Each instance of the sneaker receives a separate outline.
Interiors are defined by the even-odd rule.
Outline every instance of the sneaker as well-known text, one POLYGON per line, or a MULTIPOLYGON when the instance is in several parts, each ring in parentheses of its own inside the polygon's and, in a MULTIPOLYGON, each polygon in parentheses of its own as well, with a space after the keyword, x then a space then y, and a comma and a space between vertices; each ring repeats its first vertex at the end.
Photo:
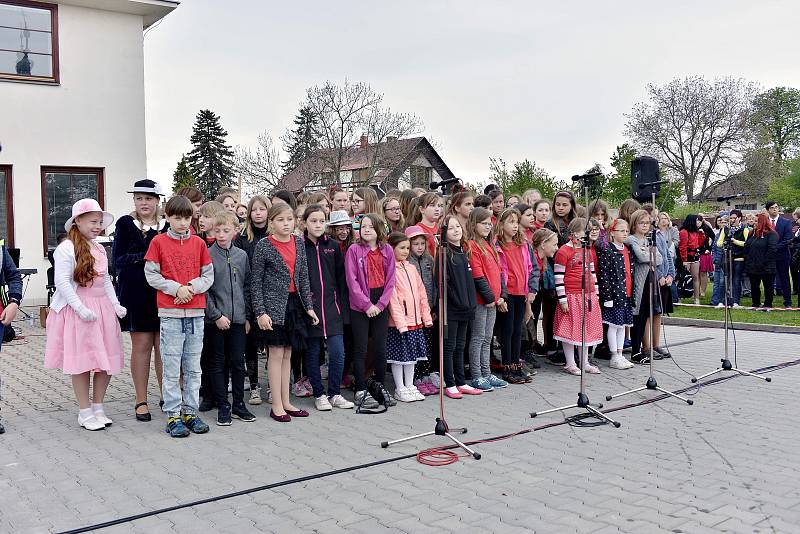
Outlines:
POLYGON ((378 402, 366 391, 357 391, 355 394, 355 405, 367 409, 375 409, 380 406, 378 402), (363 404, 361 403, 363 398, 363 404))
POLYGON ((210 397, 206 398, 204 397, 201 402, 198 409, 201 412, 207 412, 217 407, 215 401, 210 397))
POLYGON ((470 386, 465 384, 465 385, 456 387, 458 391, 464 395, 482 395, 482 390, 474 388, 470 386))
POLYGON ((397 401, 393 395, 391 395, 384 387, 384 391, 385 401, 387 406, 390 407, 396 406, 397 402, 397 401))
POLYGON ((428 375, 428 377, 430 382, 434 387, 438 389, 440 386, 440 380, 439 375, 437 372, 433 372, 428 375))
POLYGON ((493 388, 498 389, 504 388, 508 387, 508 383, 506 381, 499 378, 492 374, 488 375, 490 376, 485 377, 486 379, 493 388))
POLYGON ((636 354, 631 357, 631 361, 636 364, 642 364, 642 365, 650 363, 650 358, 649 351, 645 352, 643 351, 636 354))
POLYGON ((493 386, 489 382, 487 378, 483 377, 476 379, 472 380, 470 385, 474 388, 481 390, 486 392, 493 391, 493 386))
POLYGON ((522 361, 521 364, 521 369, 520 369, 523 374, 529 377, 533 376, 537 374, 537 371, 536 371, 529 366, 526 362, 522 361))
POLYGON ((342 409, 353 409, 355 405, 351 402, 346 399, 341 395, 336 395, 328 399, 332 407, 342 409))
POLYGON ((414 386, 407 388, 410 393, 415 397, 415 401, 424 401, 425 399, 425 395, 421 392, 414 386))
POLYGON ((327 380, 328 378, 328 364, 324 364, 320 366, 320 371, 321 379, 323 380, 327 380))
POLYGON ((231 413, 230 409, 226 408, 220 408, 218 411, 216 426, 230 426, 232 423, 231 413))
POLYGON ((97 418, 93 413, 87 417, 82 417, 79 412, 78 419, 79 425, 87 430, 94 431, 102 430, 106 428, 106 425, 97 418))
POLYGON ((190 435, 190 431, 185 425, 180 416, 168 417, 166 428, 166 432, 172 437, 175 438, 181 438, 186 437, 190 435))
POLYGON ((328 399, 326 395, 322 395, 315 398, 315 406, 317 410, 322 411, 332 411, 332 406, 328 399))
POLYGON ((1 421, 0 424, 0 434, 4 434, 5 433, 5 429, 1 421))
POLYGON ((741 305, 737 303, 733 303, 732 307, 735 308, 739 308, 743 307, 741 305))
POLYGON ((520 371, 514 370, 509 369, 503 376, 503 380, 504 380, 510 384, 522 384, 526 383, 526 378, 520 371))
POLYGON ((309 391, 306 387, 303 379, 296 381, 292 387, 292 394, 296 397, 300 398, 304 398, 312 396, 312 392, 309 391))
POLYGON ((416 401, 416 397, 410 392, 408 388, 402 387, 395 390, 395 396, 398 401, 405 402, 407 403, 416 401))
POLYGON ((726 306, 722 303, 718 303, 715 307, 716 308, 723 308, 726 306))
POLYGON ((658 347, 654 349, 655 352, 659 354, 662 358, 663 359, 672 357, 671 354, 668 349, 660 347, 658 347))
POLYGON ((415 382, 415 386, 420 393, 424 396, 434 395, 438 393, 438 388, 435 388, 430 382, 423 380, 418 380, 415 382))
POLYGON ((256 419, 255 415, 248 411, 243 402, 242 405, 234 406, 231 412, 232 418, 240 420, 244 422, 254 422, 256 419))
POLYGON ((250 398, 247 404, 254 405, 258 405, 262 404, 261 391, 261 387, 257 385, 251 389, 250 394, 250 398))
POLYGON ((613 355, 608 366, 613 369, 618 369, 622 370, 627 369, 634 367, 634 364, 626 359, 623 355, 613 355))
POLYGON ((450 387, 452 388, 445 388, 444 391, 444 395, 448 397, 448 398, 457 399, 461 399, 463 396, 461 392, 455 387, 450 387))
POLYGON ((201 434, 209 432, 209 426, 204 422, 195 414, 185 414, 182 416, 182 420, 185 426, 192 432, 196 434, 201 434))

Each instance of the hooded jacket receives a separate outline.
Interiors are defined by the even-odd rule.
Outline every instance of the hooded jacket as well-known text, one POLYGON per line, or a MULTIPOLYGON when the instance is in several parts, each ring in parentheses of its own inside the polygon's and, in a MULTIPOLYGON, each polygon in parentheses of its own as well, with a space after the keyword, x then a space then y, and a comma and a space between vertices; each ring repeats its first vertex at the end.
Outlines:
POLYGON ((306 234, 303 240, 305 247, 312 298, 314 309, 319 319, 319 323, 308 327, 308 334, 313 337, 325 337, 343 335, 343 324, 349 323, 349 300, 345 274, 344 258, 337 243, 326 235, 321 236, 315 244, 306 234))
POLYGON ((473 321, 477 304, 476 297, 476 288, 467 254, 461 247, 448 244, 446 260, 447 286, 447 320, 466 321, 473 321))
MULTIPOLYGON (((345 271, 351 309, 365 314, 371 305, 367 271, 367 255, 370 250, 369 246, 361 243, 355 243, 348 249, 345 260, 345 271)), ((395 260, 393 250, 389 245, 379 246, 383 260, 385 283, 383 293, 376 305, 381 312, 387 307, 395 285, 395 260)))
POLYGON ((419 274, 414 266, 408 261, 396 262, 396 282, 394 291, 389 303, 389 326, 397 328, 400 333, 406 332, 410 329, 421 325, 429 327, 433 324, 430 307, 429 308, 425 287, 419 274))

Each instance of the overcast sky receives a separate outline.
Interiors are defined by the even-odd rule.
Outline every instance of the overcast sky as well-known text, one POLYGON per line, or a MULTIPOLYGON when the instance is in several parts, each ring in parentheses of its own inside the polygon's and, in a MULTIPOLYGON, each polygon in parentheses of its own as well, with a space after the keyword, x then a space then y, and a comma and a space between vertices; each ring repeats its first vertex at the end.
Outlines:
POLYGON ((208 108, 220 115, 232 145, 255 145, 257 135, 266 129, 276 140, 290 126, 307 87, 326 82, 359 81, 369 83, 394 110, 415 113, 425 122, 425 135, 437 141, 441 156, 457 176, 470 180, 488 178, 488 157, 501 157, 509 163, 528 158, 562 179, 600 163, 608 170, 610 154, 623 142, 624 114, 645 97, 645 85, 688 75, 744 77, 767 88, 779 85, 800 87, 797 30, 800 25, 800 5, 795 1, 523 1, 515 2, 407 0, 389 2, 225 0, 184 0, 181 6, 145 35, 148 176, 168 185, 180 155, 188 150, 192 124, 198 109, 208 108))

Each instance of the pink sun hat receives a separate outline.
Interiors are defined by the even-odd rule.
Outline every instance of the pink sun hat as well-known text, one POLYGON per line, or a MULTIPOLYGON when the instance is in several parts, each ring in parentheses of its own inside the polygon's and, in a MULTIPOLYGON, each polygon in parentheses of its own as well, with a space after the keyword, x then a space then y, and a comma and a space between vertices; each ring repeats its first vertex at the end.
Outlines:
POLYGON ((103 216, 103 229, 107 228, 114 222, 114 216, 110 213, 103 210, 96 199, 86 198, 77 201, 72 208, 72 215, 64 224, 65 231, 69 232, 76 218, 84 214, 92 212, 100 212, 103 216))

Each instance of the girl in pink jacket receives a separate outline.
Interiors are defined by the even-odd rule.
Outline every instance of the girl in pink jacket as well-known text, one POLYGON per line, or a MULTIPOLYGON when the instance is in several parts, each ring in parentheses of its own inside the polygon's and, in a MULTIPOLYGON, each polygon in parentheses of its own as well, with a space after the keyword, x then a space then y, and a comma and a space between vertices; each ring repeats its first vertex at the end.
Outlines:
POLYGON ((420 275, 414 266, 407 261, 410 251, 410 241, 403 232, 393 232, 388 239, 388 243, 394 250, 396 262, 394 291, 389 302, 389 325, 387 339, 387 361, 391 366, 396 389, 395 397, 401 402, 424 401, 424 396, 413 384, 414 368, 417 361, 427 360, 427 349, 424 332, 424 327, 431 327, 433 323, 425 287, 420 275))

